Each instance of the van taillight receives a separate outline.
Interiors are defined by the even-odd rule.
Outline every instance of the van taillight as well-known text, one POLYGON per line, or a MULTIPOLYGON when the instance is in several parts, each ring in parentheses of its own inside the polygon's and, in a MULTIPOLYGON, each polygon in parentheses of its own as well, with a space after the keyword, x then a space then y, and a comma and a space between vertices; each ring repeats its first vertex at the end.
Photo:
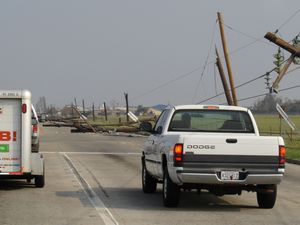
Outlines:
POLYGON ((174 162, 181 162, 183 158, 183 144, 175 144, 174 149, 174 162))
POLYGON ((33 125, 33 133, 37 133, 38 131, 38 125, 33 125))
POLYGON ((279 165, 280 167, 284 167, 285 161, 286 150, 285 146, 279 146, 279 165))
POLYGON ((26 113, 27 111, 27 106, 24 102, 24 104, 22 104, 22 113, 26 113))

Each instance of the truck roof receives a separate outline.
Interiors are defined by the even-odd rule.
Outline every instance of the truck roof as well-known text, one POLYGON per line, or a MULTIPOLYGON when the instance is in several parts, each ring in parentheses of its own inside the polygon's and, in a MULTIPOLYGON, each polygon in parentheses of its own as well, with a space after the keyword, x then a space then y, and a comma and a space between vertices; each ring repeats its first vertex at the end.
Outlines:
POLYGON ((176 106, 172 106, 176 109, 174 110, 191 109, 212 109, 227 110, 244 111, 248 111, 248 109, 244 107, 235 106, 219 105, 178 105, 176 106))
POLYGON ((14 98, 12 99, 18 98, 27 99, 31 99, 31 92, 27 90, 0 90, 0 98, 8 99, 9 98, 14 98))

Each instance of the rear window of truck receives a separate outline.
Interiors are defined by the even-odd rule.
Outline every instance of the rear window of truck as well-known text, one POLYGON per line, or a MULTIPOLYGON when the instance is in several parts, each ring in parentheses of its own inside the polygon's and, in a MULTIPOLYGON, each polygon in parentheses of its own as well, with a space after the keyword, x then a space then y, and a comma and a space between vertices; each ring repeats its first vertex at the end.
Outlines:
POLYGON ((232 133, 254 133, 253 125, 250 117, 248 113, 243 111, 217 110, 212 110, 202 109, 200 110, 179 110, 175 111, 172 118, 169 126, 168 131, 175 131, 198 132, 209 132, 232 133))

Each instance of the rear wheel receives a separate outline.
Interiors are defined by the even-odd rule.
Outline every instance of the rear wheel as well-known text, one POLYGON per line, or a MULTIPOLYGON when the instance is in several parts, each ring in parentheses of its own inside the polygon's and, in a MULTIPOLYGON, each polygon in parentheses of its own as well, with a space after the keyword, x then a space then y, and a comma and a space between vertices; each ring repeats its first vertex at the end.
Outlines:
POLYGON ((35 186, 39 188, 43 188, 45 184, 45 179, 44 175, 37 175, 39 176, 35 176, 35 186))
POLYGON ((39 175, 35 176, 34 183, 35 181, 35 186, 38 188, 43 188, 45 184, 45 165, 43 165, 43 175, 39 175))
POLYGON ((172 181, 169 176, 167 168, 167 166, 164 170, 163 189, 163 202, 164 206, 169 207, 177 207, 179 202, 180 196, 180 189, 178 185, 172 182, 172 181))
POLYGON ((274 207, 276 201, 277 193, 277 185, 263 185, 265 186, 260 186, 258 191, 257 192, 257 201, 260 208, 262 208, 269 209, 274 207))
POLYGON ((142 161, 142 188, 144 193, 152 193, 156 192, 157 184, 157 180, 151 176, 148 172, 146 168, 145 163, 146 162, 142 161))

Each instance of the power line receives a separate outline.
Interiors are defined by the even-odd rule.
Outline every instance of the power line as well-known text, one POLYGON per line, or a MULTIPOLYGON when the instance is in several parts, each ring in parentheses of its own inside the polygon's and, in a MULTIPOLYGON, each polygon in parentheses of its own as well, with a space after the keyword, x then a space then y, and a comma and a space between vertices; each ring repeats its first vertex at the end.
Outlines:
POLYGON ((207 55, 203 69, 201 73, 201 75, 197 84, 193 98, 193 102, 196 96, 202 79, 205 71, 209 63, 208 61, 210 57, 213 45, 214 38, 215 36, 215 32, 216 30, 217 20, 214 25, 212 35, 211 37, 209 50, 207 55))
MULTIPOLYGON (((272 72, 269 72, 275 70, 273 69, 269 71, 264 74, 252 79, 245 82, 241 84, 236 86, 235 88, 237 89, 248 84, 253 82, 265 76, 267 74, 272 72)), ((207 101, 215 98, 225 93, 226 92, 221 92, 223 93, 219 93, 219 94, 206 99, 201 101, 201 102, 196 103, 196 104, 200 104, 207 101)))
MULTIPOLYGON (((236 85, 236 89, 246 85, 255 81, 265 76, 270 74, 274 71, 275 71, 277 67, 274 67, 274 68, 261 75, 257 77, 247 81, 237 86, 236 85)), ((280 66, 284 64, 288 59, 286 60, 282 62, 281 62, 280 66)))
MULTIPOLYGON (((239 102, 244 101, 251 99, 252 99, 268 95, 269 94, 271 93, 263 93, 265 94, 261 94, 253 96, 248 97, 241 99, 238 100, 239 102)), ((278 90, 278 92, 284 92, 292 89, 299 88, 300 88, 300 85, 295 85, 297 86, 294 86, 278 90)))
POLYGON ((268 95, 270 93, 265 93, 263 94, 257 95, 249 97, 248 97, 241 99, 238 100, 239 102, 251 99, 260 97, 268 95))
POLYGON ((297 86, 294 86, 286 88, 279 90, 279 92, 282 92, 296 88, 299 88, 300 86, 300 85, 295 85, 297 86))
MULTIPOLYGON (((235 88, 237 89, 248 84, 253 82, 267 75, 268 74, 272 73, 276 68, 275 66, 274 68, 263 74, 252 79, 245 82, 241 84, 236 86, 235 88)), ((216 95, 203 100, 195 104, 200 104, 212 99, 213 99, 220 96, 221 95, 222 95, 226 92, 221 92, 223 93, 220 93, 216 95)), ((299 67, 294 68, 296 69, 291 70, 285 74, 287 74, 293 72, 296 70, 300 69, 300 65, 299 67)), ((283 64, 288 60, 286 60, 281 63, 283 64)))
MULTIPOLYGON (((192 70, 191 71, 181 75, 162 84, 155 87, 156 88, 151 89, 148 91, 136 96, 131 99, 134 100, 135 100, 145 96, 154 92, 155 91, 168 85, 182 79, 191 75, 195 72, 199 71, 199 70, 203 69, 203 66, 201 65, 192 70)), ((232 55, 252 45, 258 41, 253 41, 249 43, 234 50, 229 53, 229 55, 232 55)), ((215 60, 211 60, 213 61, 209 61, 206 66, 210 65, 211 64, 215 63, 215 60)), ((225 57, 219 57, 222 59, 225 57)))
POLYGON ((272 45, 273 46, 271 43, 261 40, 265 37, 256 38, 258 37, 253 36, 242 31, 232 27, 232 26, 229 25, 224 23, 225 26, 229 29, 244 36, 249 38, 255 40, 255 42, 260 42, 268 45, 272 45))
MULTIPOLYGON (((155 91, 168 85, 179 80, 189 76, 195 72, 200 70, 203 69, 203 72, 200 74, 204 74, 204 72, 207 66, 213 63, 215 63, 215 60, 208 62, 208 60, 206 60, 205 66, 199 66, 189 72, 186 73, 181 75, 162 84, 150 90, 132 98, 132 100, 135 100, 145 96, 154 92, 155 91)), ((256 38, 251 35, 246 34, 246 33, 233 28, 230 26, 225 24, 228 28, 234 30, 239 33, 243 34, 243 35, 248 37, 254 39, 254 41, 252 41, 242 46, 235 49, 228 54, 231 55, 232 55, 260 41, 264 38, 256 38)), ((300 9, 297 10, 297 11, 282 24, 279 27, 276 31, 275 33, 276 33, 291 20, 300 12, 300 9)), ((219 57, 222 59, 225 57, 219 57)), ((264 42, 262 43, 266 43, 268 42, 264 42)), ((201 83, 201 78, 200 81, 201 83)))
POLYGON ((149 94, 154 92, 155 91, 168 85, 176 81, 184 78, 189 76, 195 72, 198 71, 204 67, 200 66, 198 67, 197 67, 189 72, 186 73, 179 76, 164 83, 148 91, 143 93, 143 94, 133 97, 132 100, 135 100, 145 96, 149 94))
POLYGON ((281 29, 289 22, 300 12, 300 9, 296 10, 298 11, 294 11, 296 12, 291 16, 284 22, 281 24, 275 32, 275 33, 279 33, 277 32, 281 29))

